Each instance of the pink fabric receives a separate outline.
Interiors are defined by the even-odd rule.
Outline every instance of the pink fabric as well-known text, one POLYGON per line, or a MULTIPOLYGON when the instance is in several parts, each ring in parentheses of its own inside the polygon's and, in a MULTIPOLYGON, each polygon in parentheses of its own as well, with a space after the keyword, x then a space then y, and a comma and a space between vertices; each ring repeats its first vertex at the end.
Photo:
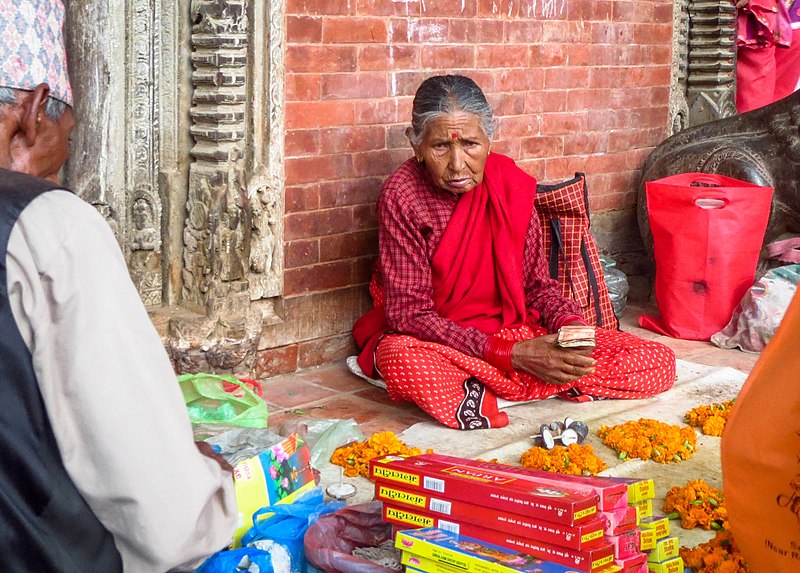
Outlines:
POLYGON ((775 47, 771 45, 762 48, 740 47, 737 54, 737 83, 736 100, 738 113, 744 113, 765 106, 775 101, 775 47))

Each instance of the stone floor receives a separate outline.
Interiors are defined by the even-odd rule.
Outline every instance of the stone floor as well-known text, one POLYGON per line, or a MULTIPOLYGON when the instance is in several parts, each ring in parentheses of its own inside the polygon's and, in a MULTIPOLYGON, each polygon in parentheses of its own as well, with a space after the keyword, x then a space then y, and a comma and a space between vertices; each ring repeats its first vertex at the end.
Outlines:
MULTIPOLYGON (((342 360, 336 363, 266 380, 263 386, 264 396, 270 407, 269 425, 276 428, 285 422, 305 417, 320 418, 354 418, 359 424, 366 437, 377 431, 389 430, 399 433, 418 422, 431 420, 413 404, 393 402, 383 390, 374 387, 349 372, 342 360)), ((760 355, 733 350, 723 350, 707 342, 679 340, 659 335, 640 328, 636 322, 639 314, 655 312, 652 308, 629 306, 621 321, 621 328, 645 338, 659 340, 673 349, 678 358, 705 365, 730 367, 748 373, 760 355)))

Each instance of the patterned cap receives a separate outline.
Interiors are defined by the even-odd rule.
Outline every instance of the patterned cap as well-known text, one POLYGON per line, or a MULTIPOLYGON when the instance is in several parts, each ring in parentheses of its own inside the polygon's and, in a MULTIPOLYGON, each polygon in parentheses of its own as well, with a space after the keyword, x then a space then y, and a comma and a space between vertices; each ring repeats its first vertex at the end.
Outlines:
POLYGON ((50 95, 72 106, 72 93, 67 72, 66 50, 64 46, 63 27, 65 11, 61 0, 0 0, 0 86, 26 90, 32 90, 42 82, 50 85, 50 95))

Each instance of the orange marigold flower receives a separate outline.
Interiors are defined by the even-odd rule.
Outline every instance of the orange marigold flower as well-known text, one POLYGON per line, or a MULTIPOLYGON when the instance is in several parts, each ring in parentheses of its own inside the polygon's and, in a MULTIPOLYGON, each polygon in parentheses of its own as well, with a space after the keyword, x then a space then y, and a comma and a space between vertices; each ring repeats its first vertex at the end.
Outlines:
POLYGON ((680 555, 684 560, 684 565, 694 573, 749 573, 749 569, 744 560, 730 532, 726 531, 718 531, 713 539, 694 548, 680 547, 680 555))
POLYGON ((565 474, 578 475, 594 475, 608 468, 605 462, 595 455, 592 445, 585 444, 571 444, 567 446, 556 446, 550 450, 540 447, 533 447, 523 453, 520 459, 522 466, 526 468, 565 474))
POLYGON ((603 426, 598 430, 598 434, 608 446, 618 452, 620 458, 626 460, 633 457, 647 460, 651 459, 660 463, 676 462, 688 459, 694 453, 696 446, 696 435, 694 429, 689 426, 679 427, 655 420, 642 418, 637 421, 628 421, 623 424, 614 426, 603 426))
POLYGON ((734 403, 734 399, 724 402, 701 406, 692 409, 685 413, 684 420, 692 426, 701 428, 706 435, 721 436, 725 425, 730 415, 734 403))
POLYGON ((727 526, 727 510, 724 505, 724 496, 723 491, 709 486, 702 479, 690 481, 683 487, 674 486, 666 493, 663 509, 666 514, 674 518, 680 518, 682 527, 689 529, 700 527, 707 530, 712 529, 720 530, 727 526))
MULTIPOLYGON (((387 431, 373 434, 370 438, 361 442, 354 442, 336 449, 330 459, 331 463, 344 467, 344 474, 349 477, 361 476, 368 477, 369 473, 369 462, 372 458, 390 455, 398 455, 411 456, 423 454, 422 449, 406 446, 393 432, 387 431)), ((429 448, 425 453, 434 453, 429 448)))

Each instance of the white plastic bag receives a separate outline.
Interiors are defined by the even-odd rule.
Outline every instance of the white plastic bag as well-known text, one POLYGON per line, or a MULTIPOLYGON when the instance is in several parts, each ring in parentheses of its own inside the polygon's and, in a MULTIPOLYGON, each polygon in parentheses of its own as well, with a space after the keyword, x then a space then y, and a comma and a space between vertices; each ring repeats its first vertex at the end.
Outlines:
POLYGON ((748 290, 740 303, 736 308, 728 324, 720 331, 711 336, 711 342, 717 346, 726 349, 739 348, 743 351, 761 353, 773 336, 785 313, 795 293, 800 274, 800 265, 796 264, 776 268, 769 271, 748 290))

